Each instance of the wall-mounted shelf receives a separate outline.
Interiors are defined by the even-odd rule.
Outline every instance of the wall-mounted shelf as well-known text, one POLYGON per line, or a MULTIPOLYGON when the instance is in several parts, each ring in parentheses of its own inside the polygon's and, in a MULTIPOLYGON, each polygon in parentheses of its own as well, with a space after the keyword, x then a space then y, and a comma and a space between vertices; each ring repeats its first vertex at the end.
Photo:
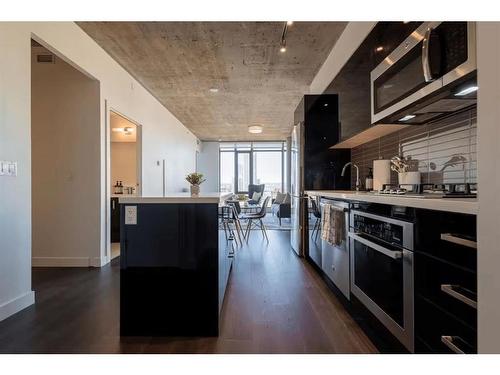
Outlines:
POLYGON ((329 149, 350 149, 384 136, 396 132, 411 125, 387 124, 377 124, 367 129, 362 131, 351 137, 334 145, 329 149))

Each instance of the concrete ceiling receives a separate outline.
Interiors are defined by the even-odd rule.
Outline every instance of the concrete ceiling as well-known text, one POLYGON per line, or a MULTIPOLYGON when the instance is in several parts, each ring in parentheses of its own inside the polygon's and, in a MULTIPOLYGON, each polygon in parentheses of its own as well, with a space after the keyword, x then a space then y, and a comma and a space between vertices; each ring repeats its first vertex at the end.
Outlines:
POLYGON ((287 50, 284 54, 279 51, 283 22, 80 22, 77 24, 146 88, 169 110, 199 138, 205 140, 283 140, 289 135, 293 124, 293 113, 302 96, 306 93, 311 82, 345 27, 345 22, 297 22, 288 28, 286 39, 287 50), (263 125, 264 132, 256 135, 248 133, 249 125, 263 125), (211 88, 219 89, 217 93, 210 92, 211 88))

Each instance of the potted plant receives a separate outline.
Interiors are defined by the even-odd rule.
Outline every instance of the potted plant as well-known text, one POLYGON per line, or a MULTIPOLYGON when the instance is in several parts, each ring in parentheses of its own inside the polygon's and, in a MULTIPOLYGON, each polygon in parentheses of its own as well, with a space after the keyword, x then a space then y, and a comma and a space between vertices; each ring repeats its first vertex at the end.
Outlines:
POLYGON ((203 178, 203 174, 194 172, 195 173, 191 173, 186 176, 186 180, 190 183, 190 187, 191 195, 196 197, 199 193, 200 189, 200 184, 204 182, 206 180, 203 178))

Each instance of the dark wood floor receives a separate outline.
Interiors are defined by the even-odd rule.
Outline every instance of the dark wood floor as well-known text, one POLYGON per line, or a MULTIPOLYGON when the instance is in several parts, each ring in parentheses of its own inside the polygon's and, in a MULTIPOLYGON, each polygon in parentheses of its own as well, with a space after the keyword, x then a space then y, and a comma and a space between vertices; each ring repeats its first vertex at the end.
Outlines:
POLYGON ((269 231, 269 244, 263 241, 259 231, 253 231, 249 243, 238 251, 226 297, 220 336, 216 338, 153 338, 147 337, 119 338, 119 269, 117 259, 111 265, 98 269, 67 268, 33 269, 33 286, 36 293, 36 304, 5 320, 0 323, 0 352, 5 353, 373 353, 377 350, 308 263, 295 256, 289 246, 289 231, 269 231))

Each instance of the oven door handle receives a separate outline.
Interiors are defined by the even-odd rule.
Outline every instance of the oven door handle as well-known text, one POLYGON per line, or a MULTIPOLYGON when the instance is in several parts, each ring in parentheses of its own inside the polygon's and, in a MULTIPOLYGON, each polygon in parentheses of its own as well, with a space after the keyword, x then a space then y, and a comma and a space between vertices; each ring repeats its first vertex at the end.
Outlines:
POLYGON ((393 259, 398 259, 402 257, 404 252, 400 251, 396 251, 388 249, 373 242, 363 237, 358 234, 353 232, 349 232, 348 235, 351 238, 387 256, 393 259))

